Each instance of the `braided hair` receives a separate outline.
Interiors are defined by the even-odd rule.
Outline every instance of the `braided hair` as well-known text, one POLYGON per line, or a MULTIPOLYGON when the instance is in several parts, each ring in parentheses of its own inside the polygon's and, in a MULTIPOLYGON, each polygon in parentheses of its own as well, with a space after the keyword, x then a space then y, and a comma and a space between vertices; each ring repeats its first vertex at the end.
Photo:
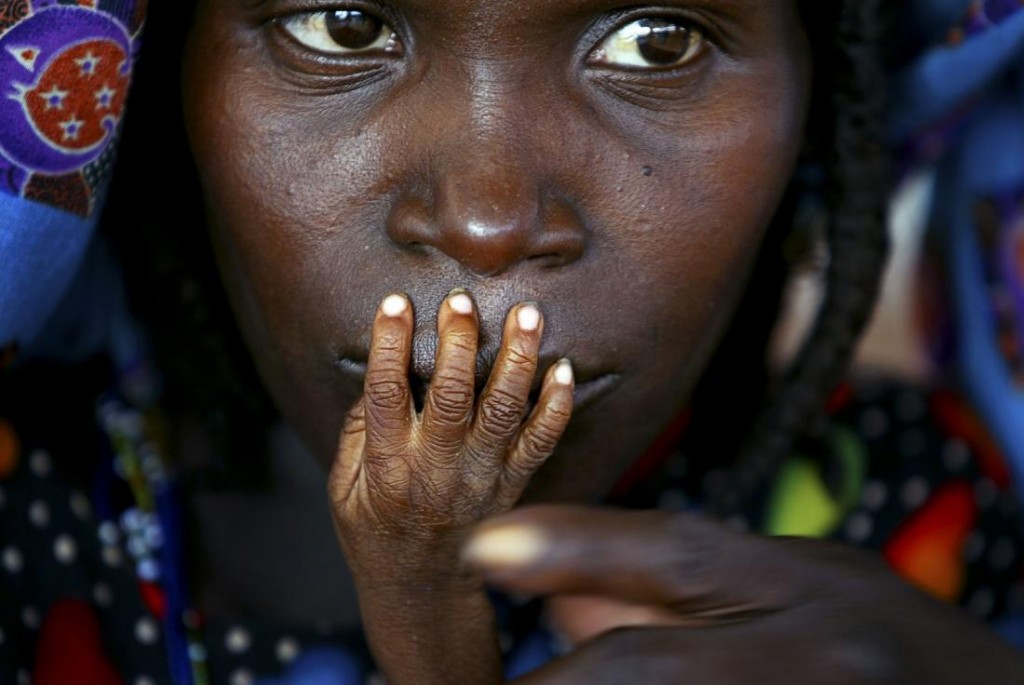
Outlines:
MULTIPOLYGON (((712 510, 724 515, 756 495, 798 441, 817 425, 827 398, 842 378, 858 338, 870 316, 878 292, 887 252, 885 213, 889 179, 882 130, 885 84, 882 47, 886 3, 882 0, 798 0, 816 59, 814 92, 803 168, 822 170, 820 174, 798 173, 770 228, 748 288, 731 325, 694 394, 695 417, 685 442, 720 465, 731 461, 730 483, 712 494, 712 510), (827 219, 826 242, 829 254, 825 293, 814 327, 792 365, 779 380, 771 377, 765 357, 792 266, 783 254, 793 245, 795 219, 806 207, 808 197, 820 197, 827 219), (736 384, 741 377, 748 391, 737 397, 736 384)), ((154 3, 126 122, 124 140, 103 225, 121 257, 137 314, 152 329, 158 363, 167 376, 167 409, 204 418, 216 457, 203 472, 205 485, 247 489, 269 483, 269 460, 262 458, 265 438, 252 426, 269 425, 275 414, 269 398, 252 390, 261 386, 235 325, 219 280, 205 232, 200 192, 177 111, 168 117, 167 83, 179 83, 180 59, 192 3, 154 3), (172 198, 138 171, 156 164, 169 168, 179 181, 172 198), (154 122, 166 122, 164 135, 152 136, 154 122)))
MULTIPOLYGON (((827 259, 823 297, 812 328, 788 370, 775 382, 762 373, 764 391, 757 396, 756 412, 737 449, 728 480, 711 486, 711 510, 726 516, 764 494, 766 484, 802 437, 818 437, 828 397, 840 384, 876 302, 889 249, 886 215, 890 179, 883 127, 887 87, 884 36, 890 8, 881 0, 845 0, 835 3, 803 2, 804 17, 808 27, 833 26, 833 32, 811 32, 816 62, 815 94, 809 121, 807 159, 825 173, 798 174, 768 236, 751 287, 697 393, 710 386, 726 388, 731 396, 736 392, 736 369, 747 369, 752 377, 758 376, 751 363, 766 368, 765 359, 743 341, 752 340, 765 351, 781 307, 782 294, 789 270, 782 251, 809 193, 818 196, 824 207, 827 259)), ((705 443, 704 451, 716 446, 705 443)))

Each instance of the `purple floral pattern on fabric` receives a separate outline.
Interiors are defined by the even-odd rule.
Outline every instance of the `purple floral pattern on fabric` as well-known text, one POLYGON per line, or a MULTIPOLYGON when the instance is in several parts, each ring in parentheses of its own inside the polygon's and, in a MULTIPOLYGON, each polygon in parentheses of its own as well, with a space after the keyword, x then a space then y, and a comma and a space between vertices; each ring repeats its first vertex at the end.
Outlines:
POLYGON ((137 2, 89 0, 68 3, 55 0, 0 0, 0 191, 52 205, 83 217, 90 217, 110 165, 101 163, 103 155, 116 139, 125 104, 141 30, 137 2), (97 173, 96 165, 102 166, 103 173, 97 173))

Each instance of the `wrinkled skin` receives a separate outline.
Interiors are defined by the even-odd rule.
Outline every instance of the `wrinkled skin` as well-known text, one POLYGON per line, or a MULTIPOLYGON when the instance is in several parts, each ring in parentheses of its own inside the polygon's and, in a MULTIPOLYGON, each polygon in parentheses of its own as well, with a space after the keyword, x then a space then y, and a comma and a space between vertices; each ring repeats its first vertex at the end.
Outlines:
POLYGON ((354 575, 370 645, 391 683, 492 682, 500 679, 500 656, 482 579, 548 595, 599 595, 628 603, 593 599, 554 605, 581 638, 630 622, 665 624, 665 629, 614 634, 536 676, 536 682, 594 682, 595 667, 608 682, 669 682, 691 671, 688 647, 699 644, 701 682, 789 682, 806 648, 837 668, 837 682, 877 682, 858 660, 828 659, 851 645, 886 664, 890 649, 909 648, 902 675, 948 674, 919 643, 958 639, 975 629, 994 669, 1008 663, 995 640, 868 564, 830 564, 836 582, 813 594, 781 591, 776 568, 798 585, 822 577, 817 553, 793 554, 793 544, 721 533, 722 547, 684 547, 696 562, 707 549, 714 564, 750 570, 738 592, 725 580, 711 590, 733 624, 727 631, 693 626, 684 566, 676 562, 687 535, 666 537, 660 519, 608 512, 583 517, 574 509, 520 510, 511 516, 539 516, 565 549, 600 549, 607 563, 526 581, 487 555, 468 554, 469 572, 459 554, 474 526, 524 500, 585 501, 602 494, 680 410, 731 316, 800 151, 810 93, 811 60, 794 1, 687 0, 644 9, 608 0, 399 0, 388 5, 335 3, 329 8, 377 12, 393 29, 397 40, 356 53, 328 56, 297 37, 293 17, 329 7, 280 0, 201 0, 185 63, 186 118, 206 198, 213 242, 230 299, 263 379, 283 412, 330 472, 329 489, 338 536, 354 575), (683 62, 654 68, 609 62, 605 38, 642 17, 666 17, 702 32, 683 62), (736 660, 732 640, 741 634, 759 640, 749 660, 736 660), (528 301, 543 314, 533 330, 518 320, 528 301), (558 379, 557 359, 569 358, 576 376, 558 379), (860 637, 876 627, 898 646, 860 637), (678 590, 654 591, 678 570, 678 590), (871 612, 872 600, 907 611, 871 612), (842 600, 850 587, 864 603, 842 600))

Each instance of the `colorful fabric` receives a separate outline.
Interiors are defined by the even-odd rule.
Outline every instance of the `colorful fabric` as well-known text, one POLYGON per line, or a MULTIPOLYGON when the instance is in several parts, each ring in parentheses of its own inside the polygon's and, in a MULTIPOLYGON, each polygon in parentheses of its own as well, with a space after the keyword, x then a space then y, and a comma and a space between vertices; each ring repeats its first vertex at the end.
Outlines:
POLYGON ((0 0, 0 313, 0 348, 31 344, 65 292, 79 266, 93 232, 113 164, 116 142, 138 47, 146 4, 144 0, 0 0))
MULTIPOLYGON (((746 525, 772 535, 814 535, 876 550, 905 578, 946 601, 957 603, 1024 648, 1021 620, 1024 614, 1024 548, 1019 501, 1013 495, 1006 465, 978 418, 948 389, 929 392, 898 386, 866 384, 844 394, 824 442, 805 446, 780 473, 765 510, 745 512, 746 525)), ((103 440, 89 439, 88 422, 66 417, 66 433, 57 437, 44 412, 12 395, 0 395, 0 477, 0 681, 60 682, 70 672, 89 675, 88 682, 168 683, 194 682, 171 676, 172 648, 167 619, 171 604, 160 579, 164 571, 146 565, 167 560, 160 532, 153 527, 154 501, 147 508, 123 503, 141 501, 124 493, 138 470, 105 462, 103 440), (83 463, 96 465, 86 474, 73 474, 83 463)), ((189 653, 202 653, 210 683, 364 683, 372 679, 373 667, 361 634, 323 627, 277 625, 257 619, 205 614, 200 606, 191 619, 201 637, 189 653)), ((670 450, 667 458, 648 463, 644 480, 618 495, 617 505, 698 510, 711 475, 691 469, 683 453, 670 450)), ((544 628, 540 606, 496 598, 511 675, 527 672, 559 652, 559 644, 544 628)), ((78 399, 74 405, 91 409, 91 403, 78 399)), ((681 429, 673 428, 674 445, 681 429)))
MULTIPOLYGON (((1014 490, 1007 462, 980 419, 957 394, 947 389, 925 390, 865 380, 855 388, 844 387, 831 402, 833 415, 823 440, 802 446, 778 471, 764 507, 744 511, 743 525, 764 534, 824 538, 879 551, 899 575, 942 600, 958 604, 976 617, 990 622, 1009 640, 1024 650, 1024 510, 1014 490)), ((713 464, 703 470, 680 449, 666 455, 662 466, 614 503, 637 508, 699 510, 708 486, 722 475, 713 464)))
POLYGON ((955 374, 1009 459, 1019 489, 1024 489, 1024 3, 1020 0, 916 0, 908 11, 907 30, 925 46, 921 54, 896 78, 890 133, 902 151, 905 170, 931 164, 938 170, 930 233, 936 247, 926 318, 936 358, 944 369, 955 374))

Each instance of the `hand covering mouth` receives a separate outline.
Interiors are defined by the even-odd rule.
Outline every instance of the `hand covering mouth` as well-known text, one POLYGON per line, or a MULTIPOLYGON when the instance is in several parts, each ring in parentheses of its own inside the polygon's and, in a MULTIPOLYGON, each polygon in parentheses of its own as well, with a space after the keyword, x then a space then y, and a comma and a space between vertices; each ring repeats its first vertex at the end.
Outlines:
MULTIPOLYGON (((558 354, 543 352, 539 355, 537 371, 534 377, 527 403, 527 412, 531 411, 537 401, 544 376, 548 369, 563 358, 568 358, 574 365, 576 387, 574 407, 577 411, 602 396, 621 380, 619 374, 575 359, 571 353, 558 354)), ((438 341, 436 335, 414 337, 409 374, 410 388, 417 411, 422 410, 425 397, 435 372, 435 358, 438 341)), ((486 385, 499 352, 499 348, 489 346, 478 350, 474 380, 475 389, 478 396, 486 385)), ((335 365, 347 375, 361 379, 366 375, 368 352, 363 349, 356 352, 342 352, 337 356, 335 365)))

